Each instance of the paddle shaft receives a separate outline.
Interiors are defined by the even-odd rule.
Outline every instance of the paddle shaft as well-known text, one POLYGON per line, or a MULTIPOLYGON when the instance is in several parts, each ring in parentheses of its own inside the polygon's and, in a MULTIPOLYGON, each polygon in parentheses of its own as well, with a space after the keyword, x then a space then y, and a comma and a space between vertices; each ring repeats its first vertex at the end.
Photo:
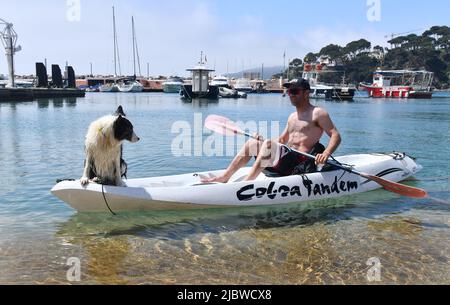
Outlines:
MULTIPOLYGON (((360 172, 346 167, 334 162, 332 162, 328 160, 327 163, 328 164, 339 168, 350 173, 351 173, 355 174, 364 178, 370 179, 370 177, 366 174, 360 172)), ((316 157, 310 154, 306 153, 290 148, 288 148, 292 151, 299 154, 311 159, 315 160, 317 158, 316 157)), ((261 141, 261 140, 245 132, 236 130, 235 133, 239 133, 247 137, 252 138, 256 140, 261 141)))
MULTIPOLYGON (((349 166, 345 166, 333 161, 327 160, 326 163, 341 169, 345 171, 359 176, 377 183, 389 191, 405 196, 416 198, 424 198, 428 196, 425 190, 404 185, 375 176, 354 170, 349 166)), ((256 137, 255 137, 236 127, 234 123, 227 118, 214 115, 210 115, 206 120, 205 125, 207 128, 222 134, 227 135, 227 131, 231 131, 235 135, 242 135, 260 141, 262 140, 256 137)), ((310 154, 292 149, 291 150, 301 155, 314 160, 317 158, 310 154)))

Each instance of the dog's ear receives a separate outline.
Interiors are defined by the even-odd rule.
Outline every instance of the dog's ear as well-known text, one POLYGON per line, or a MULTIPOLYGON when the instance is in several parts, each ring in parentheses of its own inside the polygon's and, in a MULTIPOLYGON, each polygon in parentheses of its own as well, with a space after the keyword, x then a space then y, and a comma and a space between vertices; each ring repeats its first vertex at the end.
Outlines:
POLYGON ((116 115, 121 116, 126 116, 126 115, 123 110, 122 106, 121 105, 117 108, 116 113, 116 115))

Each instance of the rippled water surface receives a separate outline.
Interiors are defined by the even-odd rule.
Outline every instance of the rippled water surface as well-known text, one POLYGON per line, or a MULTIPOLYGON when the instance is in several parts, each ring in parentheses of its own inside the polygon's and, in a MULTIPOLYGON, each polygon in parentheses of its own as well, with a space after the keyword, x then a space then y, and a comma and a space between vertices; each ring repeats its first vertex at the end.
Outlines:
POLYGON ((225 168, 232 157, 174 157, 171 152, 171 144, 176 134, 170 132, 175 121, 186 121, 194 125, 194 113, 225 115, 237 121, 280 121, 282 126, 292 110, 288 99, 277 95, 250 95, 247 100, 222 100, 217 103, 182 103, 177 95, 151 94, 91 94, 82 99, 43 100, 26 103, 1 103, 0 111, 0 284, 13 283, 67 284, 67 259, 75 256, 81 260, 81 284, 294 284, 343 284, 367 283, 368 259, 376 256, 381 262, 381 283, 450 283, 449 253, 450 227, 450 96, 427 100, 376 100, 361 98, 352 103, 315 102, 329 110, 344 139, 337 155, 357 153, 403 151, 415 156, 425 169, 407 184, 428 189, 431 198, 419 200, 400 197, 382 190, 339 199, 272 207, 111 215, 79 214, 49 193, 58 178, 79 178, 82 172, 84 136, 90 123, 100 116, 113 112, 121 104, 142 140, 137 144, 125 144, 124 154, 129 166, 129 178, 135 178, 225 168))

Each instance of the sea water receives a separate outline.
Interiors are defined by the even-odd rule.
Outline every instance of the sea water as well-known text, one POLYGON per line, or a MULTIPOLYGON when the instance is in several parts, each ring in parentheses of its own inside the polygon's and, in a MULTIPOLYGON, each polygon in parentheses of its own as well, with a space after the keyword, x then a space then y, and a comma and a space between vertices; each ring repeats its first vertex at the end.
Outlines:
POLYGON ((204 152, 206 140, 211 134, 204 130, 192 136, 192 146, 181 154, 174 153, 174 142, 181 131, 177 127, 196 124, 210 114, 219 114, 240 122, 266 122, 268 127, 279 125, 282 130, 290 113, 294 111, 287 97, 275 94, 249 95, 248 99, 185 103, 175 94, 150 93, 132 94, 113 94, 90 93, 83 99, 47 99, 23 103, 0 103, 0 284, 66 284, 75 279, 68 276, 72 257, 79 261, 80 284, 319 284, 414 283, 419 284, 450 283, 449 253, 450 225, 450 94, 431 100, 410 100, 357 98, 354 102, 342 103, 319 101, 312 102, 327 109, 341 133, 344 141, 335 155, 375 152, 403 151, 416 158, 424 169, 406 184, 424 189, 430 193, 430 198, 419 200, 401 197, 383 190, 336 199, 272 207, 173 212, 132 213, 115 216, 104 214, 79 214, 49 193, 57 179, 81 177, 84 155, 84 137, 90 123, 99 117, 113 112, 121 104, 141 140, 138 144, 125 143, 124 150, 129 179, 185 173, 225 168, 232 158, 227 148, 237 148, 240 139, 225 145, 224 154, 211 155, 204 152), (370 277, 375 267, 380 277, 370 277))

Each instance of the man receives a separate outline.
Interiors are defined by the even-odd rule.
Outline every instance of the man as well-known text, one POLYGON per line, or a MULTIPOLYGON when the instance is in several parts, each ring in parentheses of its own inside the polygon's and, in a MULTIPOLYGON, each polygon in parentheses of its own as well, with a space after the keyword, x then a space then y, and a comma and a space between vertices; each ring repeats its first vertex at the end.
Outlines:
POLYGON ((204 183, 210 183, 214 182, 227 183, 234 173, 244 166, 250 161, 252 157, 256 157, 256 161, 245 181, 250 181, 254 180, 264 171, 281 176, 287 176, 299 174, 309 173, 317 171, 317 165, 323 165, 336 150, 341 142, 341 136, 331 119, 327 111, 322 108, 311 105, 309 100, 310 86, 307 80, 301 79, 296 79, 284 85, 288 92, 292 105, 296 108, 296 112, 290 115, 286 128, 282 134, 278 139, 263 141, 262 136, 256 135, 259 140, 251 140, 246 143, 239 154, 235 158, 222 176, 212 178, 203 180, 204 183), (330 137, 329 146, 326 148, 319 142, 324 132, 330 137), (290 148, 317 156, 315 161, 307 158, 291 150, 290 148))

